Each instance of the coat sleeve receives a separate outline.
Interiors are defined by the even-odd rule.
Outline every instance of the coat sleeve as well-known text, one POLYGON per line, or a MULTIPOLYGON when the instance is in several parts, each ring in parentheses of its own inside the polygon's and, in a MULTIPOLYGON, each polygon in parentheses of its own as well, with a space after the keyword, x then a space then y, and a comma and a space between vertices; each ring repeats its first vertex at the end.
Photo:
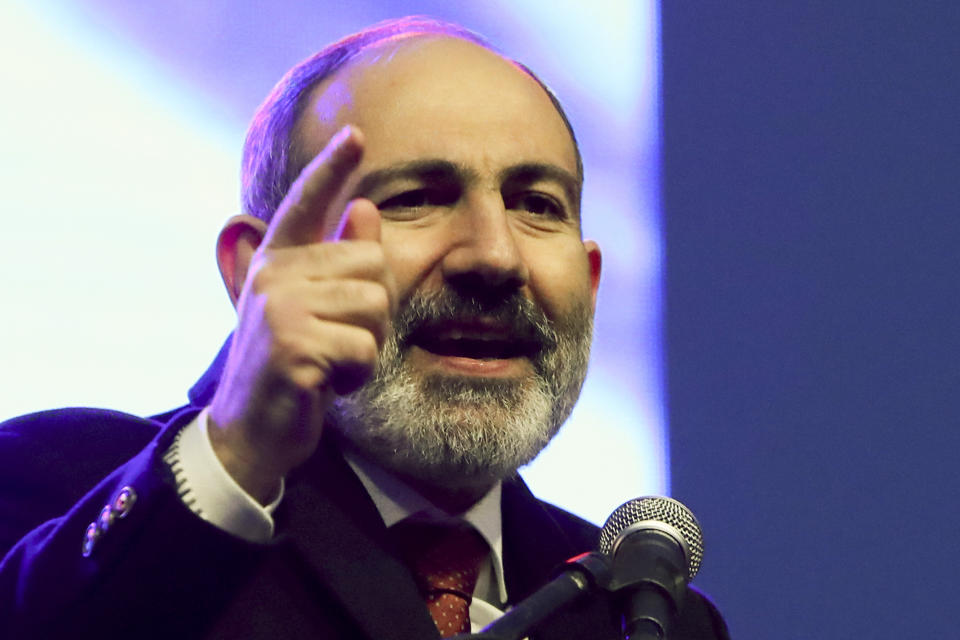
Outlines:
POLYGON ((121 637, 194 637, 229 595, 231 585, 241 580, 265 548, 226 534, 193 514, 178 496, 170 473, 162 457, 174 433, 190 416, 177 420, 157 435, 157 424, 114 412, 63 410, 22 418, 0 426, 0 548, 0 638, 121 637))

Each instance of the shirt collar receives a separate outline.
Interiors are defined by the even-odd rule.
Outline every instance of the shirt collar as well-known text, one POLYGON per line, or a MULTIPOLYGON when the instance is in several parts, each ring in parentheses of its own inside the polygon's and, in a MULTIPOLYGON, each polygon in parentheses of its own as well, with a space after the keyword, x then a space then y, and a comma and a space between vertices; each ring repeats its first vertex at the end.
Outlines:
POLYGON ((502 485, 499 481, 481 499, 462 515, 451 516, 432 503, 392 473, 349 451, 344 451, 343 455, 364 486, 388 528, 411 516, 436 522, 451 521, 465 521, 475 528, 490 546, 493 575, 486 580, 482 576, 477 588, 478 592, 496 596, 501 604, 506 603, 507 598, 502 559, 502 527, 500 503, 502 485))

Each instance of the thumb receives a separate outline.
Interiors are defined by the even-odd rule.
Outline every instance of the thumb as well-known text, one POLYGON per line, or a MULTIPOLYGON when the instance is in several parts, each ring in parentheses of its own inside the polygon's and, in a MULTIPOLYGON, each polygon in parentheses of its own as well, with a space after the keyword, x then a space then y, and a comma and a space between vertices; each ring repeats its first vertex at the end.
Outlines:
POLYGON ((350 201, 345 209, 337 228, 329 239, 334 241, 345 240, 360 240, 380 242, 381 220, 380 214, 373 202, 364 198, 359 198, 350 201))
MULTIPOLYGON (((327 240, 332 241, 364 241, 380 243, 381 239, 381 215, 375 204, 370 200, 363 198, 358 198, 349 202, 334 233, 327 240)), ((386 267, 381 281, 385 288, 390 302, 391 314, 396 312, 398 303, 396 279, 390 267, 386 267)))

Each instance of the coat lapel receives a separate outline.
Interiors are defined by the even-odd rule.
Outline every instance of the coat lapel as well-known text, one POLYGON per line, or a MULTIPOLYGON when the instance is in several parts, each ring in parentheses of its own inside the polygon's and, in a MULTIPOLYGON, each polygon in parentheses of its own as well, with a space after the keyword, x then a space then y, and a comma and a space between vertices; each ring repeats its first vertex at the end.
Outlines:
POLYGON ((533 495, 518 476, 504 483, 502 498, 504 569, 510 603, 514 604, 526 597, 553 577, 558 567, 567 559, 590 549, 579 547, 533 495))
MULTIPOLYGON (((502 498, 504 569, 510 604, 516 605, 557 575, 558 568, 569 558, 596 549, 596 527, 538 501, 518 476, 504 483, 502 498)), ((560 611, 537 627, 530 636, 536 640, 587 638, 594 640, 619 638, 619 619, 608 597, 601 595, 582 598, 560 611)))
POLYGON ((408 570, 392 551, 382 519, 359 480, 337 452, 328 444, 322 445, 310 462, 290 479, 287 493, 277 514, 278 533, 291 541, 328 590, 342 603, 342 607, 370 639, 386 638, 437 639, 439 634, 408 570))

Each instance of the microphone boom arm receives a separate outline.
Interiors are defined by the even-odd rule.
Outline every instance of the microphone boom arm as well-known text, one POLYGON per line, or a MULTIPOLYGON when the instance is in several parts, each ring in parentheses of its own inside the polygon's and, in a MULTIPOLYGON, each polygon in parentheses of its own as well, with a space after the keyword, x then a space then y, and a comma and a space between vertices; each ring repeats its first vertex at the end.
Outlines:
POLYGON ((610 562, 606 556, 597 552, 588 552, 572 558, 565 563, 563 570, 558 576, 539 589, 512 609, 507 614, 490 624, 478 633, 455 636, 454 640, 521 640, 527 636, 532 628, 562 608, 589 593, 605 589, 611 578, 610 562))

